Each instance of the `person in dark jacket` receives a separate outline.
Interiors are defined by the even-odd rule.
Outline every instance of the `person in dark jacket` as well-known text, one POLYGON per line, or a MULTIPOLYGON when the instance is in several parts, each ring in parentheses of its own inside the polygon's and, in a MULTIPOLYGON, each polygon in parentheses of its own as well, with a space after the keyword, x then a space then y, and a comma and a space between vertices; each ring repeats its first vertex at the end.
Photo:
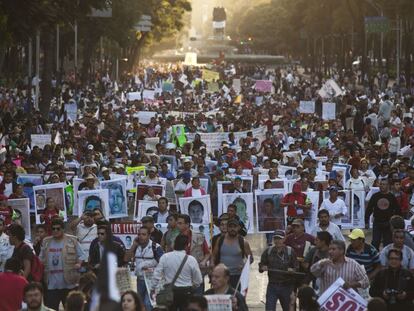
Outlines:
POLYGON ((392 216, 401 214, 399 205, 395 197, 389 190, 389 184, 388 180, 384 179, 380 181, 380 192, 374 194, 369 201, 368 204, 365 215, 365 224, 367 229, 369 226, 369 220, 372 213, 373 215, 373 230, 372 245, 378 249, 381 243, 385 246, 391 243, 392 238, 390 225, 389 221, 392 216))
MULTIPOLYGON (((109 224, 103 222, 98 225, 97 233, 98 237, 92 241, 89 251, 89 265, 94 272, 97 273, 101 262, 104 250, 104 244, 108 236, 109 224)), ((125 248, 123 244, 118 241, 112 236, 113 242, 114 253, 115 252, 117 256, 117 263, 118 267, 123 267, 124 263, 125 248)))
POLYGON ((383 298, 386 302, 388 307, 388 311, 400 310, 413 310, 414 306, 413 302, 414 294, 414 278, 410 271, 402 268, 401 265, 403 255, 401 251, 396 249, 391 249, 388 254, 388 260, 389 264, 388 268, 380 271, 375 277, 370 289, 370 295, 373 297, 378 297, 383 298))

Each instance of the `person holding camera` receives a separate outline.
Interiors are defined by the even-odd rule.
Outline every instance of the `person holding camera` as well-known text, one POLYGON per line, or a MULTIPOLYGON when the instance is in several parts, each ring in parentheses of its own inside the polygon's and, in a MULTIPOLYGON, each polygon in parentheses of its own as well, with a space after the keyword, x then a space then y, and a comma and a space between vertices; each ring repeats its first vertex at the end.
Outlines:
POLYGON ((414 306, 413 302, 414 294, 414 278, 409 270, 402 268, 403 253, 399 250, 395 249, 391 249, 388 253, 388 267, 380 271, 375 277, 370 289, 370 295, 373 297, 379 297, 385 299, 389 311, 400 310, 413 310, 414 306))

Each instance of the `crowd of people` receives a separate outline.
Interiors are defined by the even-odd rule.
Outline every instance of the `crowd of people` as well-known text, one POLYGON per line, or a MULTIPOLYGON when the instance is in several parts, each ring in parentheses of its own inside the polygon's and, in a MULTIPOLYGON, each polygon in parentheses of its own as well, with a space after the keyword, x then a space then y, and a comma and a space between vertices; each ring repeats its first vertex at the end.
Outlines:
POLYGON ((268 274, 265 307, 267 311, 275 310, 278 300, 283 310, 319 310, 318 298, 340 277, 344 280, 343 288, 356 290, 368 303, 368 310, 411 310, 414 306, 414 244, 411 219, 414 214, 414 144, 413 103, 409 86, 384 83, 381 75, 368 87, 358 85, 352 72, 341 71, 331 77, 341 88, 341 92, 326 99, 319 91, 327 80, 317 75, 306 75, 292 68, 286 69, 239 65, 217 65, 208 69, 219 77, 213 80, 201 68, 147 63, 134 75, 125 75, 120 82, 111 81, 108 75, 97 75, 94 82, 84 87, 70 80, 58 84, 47 117, 36 110, 25 89, 0 87, 0 310, 94 310, 99 303, 99 279, 106 264, 109 245, 114 255, 112 259, 119 268, 126 268, 136 279, 130 289, 120 293, 119 310, 153 310, 157 309, 203 311, 208 309, 209 295, 229 295, 233 311, 249 310, 246 301, 247 289, 242 279, 243 267, 259 263, 259 272, 268 274), (75 186, 74 179, 81 179, 74 194, 104 188, 105 182, 124 177, 133 184, 124 198, 122 188, 112 188, 106 203, 99 197, 89 197, 81 210, 75 197, 71 209, 68 200, 57 201, 52 195, 36 196, 30 219, 25 226, 21 208, 14 208, 13 201, 33 196, 33 186, 18 181, 23 174, 41 176, 42 183, 75 186), (223 202, 223 193, 242 194, 259 192, 271 197, 247 206, 235 201, 229 204, 223 202), (113 224, 119 221, 139 224, 135 235, 122 240, 113 229, 113 224), (247 235, 253 231, 263 235, 266 247, 252 247, 247 235), (41 146, 33 145, 32 138, 36 135, 50 134, 50 141, 41 146), (334 118, 326 118, 324 102, 335 102, 334 118), (140 213, 141 201, 154 202, 153 212, 140 213), (140 174, 129 180, 128 168, 143 167, 140 174), (147 185, 147 192, 138 200, 137 184, 147 185), (267 91, 257 87, 257 81, 268 81, 272 87, 267 91), (313 102, 313 111, 302 110, 302 102, 313 102), (123 218, 111 217, 121 212, 125 203, 128 208, 123 218), (194 198, 186 207, 181 198, 194 198), (372 242, 365 239, 372 227, 372 242), (276 200, 273 196, 275 188, 280 192, 276 200), (75 104, 75 113, 67 108, 75 104), (207 198, 208 204, 204 205, 201 198, 207 198), (164 192, 155 191, 161 185, 164 192))

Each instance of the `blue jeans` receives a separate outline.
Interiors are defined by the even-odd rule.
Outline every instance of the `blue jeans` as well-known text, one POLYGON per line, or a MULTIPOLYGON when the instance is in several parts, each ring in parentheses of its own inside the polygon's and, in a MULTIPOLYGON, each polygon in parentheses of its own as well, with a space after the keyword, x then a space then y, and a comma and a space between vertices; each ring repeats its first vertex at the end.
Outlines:
POLYGON ((138 278, 137 279, 137 292, 140 296, 143 302, 145 309, 148 311, 152 310, 152 307, 145 283, 145 281, 138 278))
POLYGON ((279 299, 283 311, 287 311, 289 310, 290 300, 290 296, 293 290, 293 285, 280 285, 276 283, 271 283, 269 282, 267 287, 266 298, 266 311, 275 311, 277 302, 279 299))

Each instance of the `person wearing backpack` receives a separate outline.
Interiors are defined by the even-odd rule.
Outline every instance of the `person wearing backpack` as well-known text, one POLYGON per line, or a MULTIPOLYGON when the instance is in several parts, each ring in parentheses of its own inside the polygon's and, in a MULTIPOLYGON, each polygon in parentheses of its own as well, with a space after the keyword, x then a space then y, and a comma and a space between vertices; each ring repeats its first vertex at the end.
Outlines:
POLYGON ((280 300, 283 311, 288 311, 290 304, 290 298, 294 289, 295 281, 294 275, 288 272, 293 272, 298 269, 298 264, 295 253, 291 247, 285 245, 285 232, 282 230, 277 230, 274 232, 273 239, 274 245, 269 247, 262 253, 259 265, 259 272, 262 273, 267 271, 269 280, 266 293, 266 305, 265 309, 268 311, 275 311, 276 309, 277 300, 280 300))
POLYGON ((240 235, 240 224, 238 220, 234 218, 228 220, 227 225, 227 233, 219 238, 213 248, 213 256, 214 266, 215 266, 221 263, 228 267, 230 274, 230 278, 229 283, 234 289, 238 289, 241 272, 244 266, 245 260, 250 254, 250 263, 253 263, 253 257, 249 243, 240 235))
POLYGON ((31 275, 32 261, 35 256, 33 250, 29 245, 24 242, 25 238, 25 230, 22 225, 16 224, 12 224, 8 227, 7 232, 9 236, 10 245, 14 246, 14 250, 12 256, 14 258, 18 260, 20 264, 23 269, 23 275, 28 281, 32 281, 31 275))
POLYGON ((150 299, 149 294, 146 287, 144 276, 145 271, 149 269, 154 269, 158 264, 161 257, 164 253, 160 245, 150 240, 150 230, 146 227, 141 227, 138 232, 138 236, 134 241, 131 248, 126 253, 124 259, 126 262, 130 261, 134 258, 135 266, 135 271, 137 278, 137 291, 142 298, 146 309, 148 311, 152 310, 152 307, 150 299))

